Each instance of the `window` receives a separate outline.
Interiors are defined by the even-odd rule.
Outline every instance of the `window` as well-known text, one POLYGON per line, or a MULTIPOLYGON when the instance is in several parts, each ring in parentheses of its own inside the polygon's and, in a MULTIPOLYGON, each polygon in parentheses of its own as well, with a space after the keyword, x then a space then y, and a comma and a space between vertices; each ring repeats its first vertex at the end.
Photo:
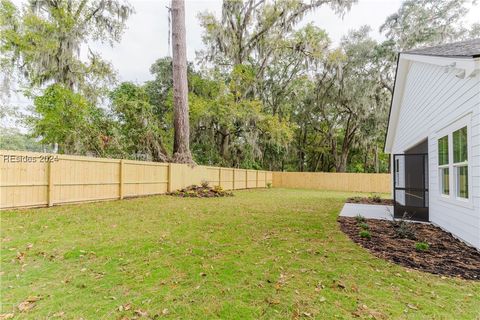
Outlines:
POLYGON ((449 167, 448 136, 444 136, 438 140, 438 150, 439 168, 440 184, 440 188, 441 194, 448 196, 450 192, 449 187, 450 182, 449 173, 449 167))
POLYGON ((455 183, 456 197, 461 198, 468 199, 468 153, 467 130, 467 126, 453 132, 453 163, 455 179, 455 183))
POLYGON ((441 136, 438 140, 438 161, 439 183, 439 190, 441 195, 447 198, 462 200, 462 201, 469 200, 469 178, 468 155, 468 129, 466 125, 466 120, 462 122, 449 130, 448 134, 441 136))

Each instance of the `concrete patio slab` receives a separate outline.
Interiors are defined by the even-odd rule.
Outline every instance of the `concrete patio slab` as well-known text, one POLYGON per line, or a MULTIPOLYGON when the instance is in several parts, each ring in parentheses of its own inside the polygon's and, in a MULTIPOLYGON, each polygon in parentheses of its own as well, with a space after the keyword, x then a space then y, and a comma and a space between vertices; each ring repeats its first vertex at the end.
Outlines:
POLYGON ((348 217, 354 217, 360 215, 368 219, 375 219, 392 220, 393 210, 393 206, 383 205, 360 204, 354 203, 345 203, 345 204, 339 216, 348 217))

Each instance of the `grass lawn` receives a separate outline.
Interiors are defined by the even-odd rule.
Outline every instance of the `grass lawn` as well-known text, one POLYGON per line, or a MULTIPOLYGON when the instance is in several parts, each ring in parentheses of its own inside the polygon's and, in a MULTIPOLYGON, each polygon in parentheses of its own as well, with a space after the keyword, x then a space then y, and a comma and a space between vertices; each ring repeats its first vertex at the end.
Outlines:
POLYGON ((270 189, 235 192, 234 198, 185 199, 162 196, 40 209, 1 212, 1 314, 14 313, 16 319, 43 319, 55 317, 69 319, 129 319, 147 315, 152 318, 191 319, 294 319, 298 318, 339 319, 361 318, 452 319, 480 319, 480 283, 436 276, 406 269, 376 258, 352 242, 339 230, 336 219, 345 199, 353 194, 307 190, 270 189), (32 296, 41 297, 38 301, 26 305, 31 310, 19 312, 17 306, 32 296))

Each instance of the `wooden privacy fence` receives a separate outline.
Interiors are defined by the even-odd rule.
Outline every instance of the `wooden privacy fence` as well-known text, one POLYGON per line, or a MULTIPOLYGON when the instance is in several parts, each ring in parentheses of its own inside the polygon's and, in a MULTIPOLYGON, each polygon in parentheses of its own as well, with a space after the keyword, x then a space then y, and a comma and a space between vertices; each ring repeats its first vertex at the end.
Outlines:
POLYGON ((50 206, 58 204, 120 199, 131 197, 160 194, 186 187, 193 184, 200 185, 202 181, 208 181, 211 186, 218 185, 227 190, 232 190, 252 188, 263 188, 272 182, 272 172, 240 169, 200 166, 192 167, 188 165, 126 160, 87 157, 0 150, 0 209, 26 207, 50 206))
POLYGON ((392 189, 391 174, 357 173, 334 173, 312 172, 273 172, 273 186, 277 187, 292 188, 315 189, 325 190, 344 191, 382 193, 391 193, 392 189))

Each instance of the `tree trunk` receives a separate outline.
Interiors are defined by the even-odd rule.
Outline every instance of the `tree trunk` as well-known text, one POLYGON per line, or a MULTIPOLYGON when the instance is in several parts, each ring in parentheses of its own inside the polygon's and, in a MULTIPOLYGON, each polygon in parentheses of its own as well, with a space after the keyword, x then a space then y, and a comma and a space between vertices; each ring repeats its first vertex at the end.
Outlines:
POLYGON ((189 143, 189 136, 190 132, 189 121, 188 94, 187 69, 186 46, 185 11, 185 7, 184 0, 172 0, 172 5, 171 9, 172 15, 172 40, 173 62, 173 91, 174 113, 174 135, 173 158, 173 162, 194 164, 190 150, 189 143))
POLYGON ((338 156, 337 157, 335 166, 336 170, 336 172, 346 172, 347 167, 347 163, 349 152, 349 150, 347 149, 343 149, 341 154, 338 156))
POLYGON ((375 155, 374 153, 375 161, 374 159, 375 163, 375 173, 379 173, 380 169, 379 154, 378 150, 378 146, 375 146, 375 155))

